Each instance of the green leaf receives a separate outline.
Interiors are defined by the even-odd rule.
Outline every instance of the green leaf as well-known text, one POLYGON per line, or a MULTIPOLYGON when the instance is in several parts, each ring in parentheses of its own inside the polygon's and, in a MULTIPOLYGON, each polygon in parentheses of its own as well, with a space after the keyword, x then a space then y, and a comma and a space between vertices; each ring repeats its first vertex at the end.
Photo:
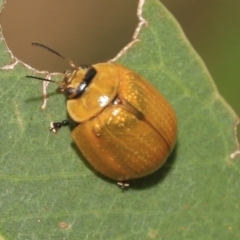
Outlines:
MULTIPOLYGON (((240 197, 239 184, 239 158, 231 159, 230 154, 237 150, 234 127, 237 121, 236 115, 219 94, 205 66, 189 44, 180 28, 169 12, 156 0, 148 0, 144 5, 142 15, 149 24, 143 25, 138 36, 139 41, 134 44, 117 60, 150 80, 168 99, 176 111, 179 126, 177 146, 165 165, 157 172, 145 178, 135 181, 129 190, 123 192, 112 182, 96 174, 83 159, 70 138, 70 129, 64 128, 57 134, 53 134, 48 131, 49 122, 65 119, 67 115, 64 96, 55 94, 55 85, 50 83, 48 106, 43 112, 40 107, 42 102, 40 82, 25 79, 25 75, 35 74, 20 62, 12 69, 1 69, 0 107, 1 116, 0 133, 0 165, 0 239, 138 239, 240 239, 239 224, 240 197)), ((3 40, 0 44, 0 65, 4 66, 13 62, 3 40)))

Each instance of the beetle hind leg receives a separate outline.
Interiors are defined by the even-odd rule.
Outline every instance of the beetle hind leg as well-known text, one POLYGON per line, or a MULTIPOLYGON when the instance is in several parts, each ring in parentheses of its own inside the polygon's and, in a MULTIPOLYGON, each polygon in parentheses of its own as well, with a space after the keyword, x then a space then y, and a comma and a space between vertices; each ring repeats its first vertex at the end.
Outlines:
POLYGON ((64 126, 68 126, 69 125, 69 121, 68 120, 64 120, 60 122, 51 122, 50 125, 50 131, 56 133, 60 128, 64 126))
POLYGON ((128 181, 117 181, 117 185, 122 189, 124 189, 122 190, 128 189, 129 185, 130 185, 128 181))

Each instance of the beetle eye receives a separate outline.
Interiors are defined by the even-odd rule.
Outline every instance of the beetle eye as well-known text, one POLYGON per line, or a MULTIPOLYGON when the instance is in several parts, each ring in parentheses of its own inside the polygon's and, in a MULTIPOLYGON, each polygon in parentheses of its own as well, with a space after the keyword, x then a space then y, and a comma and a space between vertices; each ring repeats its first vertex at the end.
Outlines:
POLYGON ((67 97, 71 99, 74 98, 80 97, 85 90, 87 86, 86 82, 82 82, 77 88, 70 88, 70 87, 65 89, 65 93, 67 96, 67 97))

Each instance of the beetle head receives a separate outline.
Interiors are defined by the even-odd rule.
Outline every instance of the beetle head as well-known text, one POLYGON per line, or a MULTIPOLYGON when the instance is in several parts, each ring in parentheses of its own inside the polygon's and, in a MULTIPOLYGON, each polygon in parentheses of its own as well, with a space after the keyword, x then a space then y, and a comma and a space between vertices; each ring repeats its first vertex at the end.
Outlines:
POLYGON ((57 90, 58 92, 65 93, 68 98, 73 99, 81 96, 82 94, 85 90, 96 74, 96 70, 93 68, 86 65, 82 65, 78 67, 74 64, 72 60, 63 56, 54 50, 40 43, 34 42, 32 42, 32 45, 41 47, 53 53, 67 61, 72 68, 72 70, 68 70, 64 72, 64 77, 63 81, 58 82, 56 81, 43 78, 39 77, 29 76, 25 76, 29 78, 34 78, 39 80, 53 82, 58 84, 59 86, 57 90))
POLYGON ((89 83, 89 79, 85 77, 88 75, 89 67, 84 67, 80 66, 80 67, 70 70, 65 71, 64 76, 64 78, 62 82, 60 82, 60 85, 57 90, 60 92, 64 93, 70 99, 76 98, 80 96, 84 91, 89 83))

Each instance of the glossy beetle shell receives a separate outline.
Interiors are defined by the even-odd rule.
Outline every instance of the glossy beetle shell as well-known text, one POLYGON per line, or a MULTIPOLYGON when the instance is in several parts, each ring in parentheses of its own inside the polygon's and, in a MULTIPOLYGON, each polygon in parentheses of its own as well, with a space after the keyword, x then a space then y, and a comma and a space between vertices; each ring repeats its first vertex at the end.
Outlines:
MULTIPOLYGON (((136 73, 119 64, 113 63, 101 63, 92 66, 96 73, 91 82, 80 97, 69 99, 67 102, 67 109, 70 116, 78 124, 71 133, 74 142, 90 164, 99 172, 108 177, 115 180, 120 181, 139 178, 148 175, 152 173, 161 167, 172 150, 176 141, 177 125, 175 113, 170 105, 164 97, 147 81, 136 73)), ((87 70, 79 68, 65 79, 65 85, 61 89, 75 88, 82 82, 87 70)))

